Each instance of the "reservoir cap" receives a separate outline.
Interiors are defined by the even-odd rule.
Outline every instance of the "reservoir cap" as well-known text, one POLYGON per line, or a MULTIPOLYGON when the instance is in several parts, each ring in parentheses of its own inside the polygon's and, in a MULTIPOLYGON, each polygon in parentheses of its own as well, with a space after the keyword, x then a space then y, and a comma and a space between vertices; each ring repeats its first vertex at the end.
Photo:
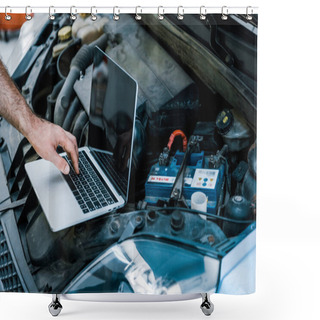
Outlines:
POLYGON ((71 26, 66 26, 62 28, 61 28, 58 33, 58 37, 60 41, 65 41, 70 39, 71 38, 72 30, 71 26))
POLYGON ((233 115, 231 111, 227 109, 225 109, 219 113, 216 120, 216 125, 219 133, 223 135, 229 132, 232 126, 234 119, 233 115))

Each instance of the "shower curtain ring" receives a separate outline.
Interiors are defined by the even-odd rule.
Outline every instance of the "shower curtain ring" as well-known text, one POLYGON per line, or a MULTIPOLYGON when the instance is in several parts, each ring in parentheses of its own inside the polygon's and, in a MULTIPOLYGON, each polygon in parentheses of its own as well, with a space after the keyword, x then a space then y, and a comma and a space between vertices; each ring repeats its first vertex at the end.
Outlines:
POLYGON ((91 16, 91 20, 94 21, 98 20, 97 19, 97 17, 96 13, 97 15, 97 10, 95 6, 94 6, 92 7, 91 8, 90 12, 91 16), (95 14, 94 12, 95 9, 95 14))
POLYGON ((179 6, 177 12, 177 19, 179 20, 183 20, 184 16, 184 10, 183 6, 179 6))
POLYGON ((137 6, 135 9, 135 18, 138 22, 139 21, 142 19, 141 12, 142 14, 142 10, 141 6, 137 6), (140 14, 138 14, 138 9, 139 11, 140 14))
POLYGON ((164 18, 164 10, 163 6, 159 6, 158 9, 158 19, 162 21, 164 18), (162 10, 161 14, 160 11, 160 10, 162 10))
POLYGON ((70 9, 70 19, 74 21, 78 18, 77 17, 76 14, 77 10, 75 6, 71 6, 70 9))
POLYGON ((228 18, 228 8, 227 6, 223 6, 221 10, 221 19, 223 20, 227 20, 228 18))
POLYGON ((5 20, 10 21, 12 18, 13 17, 8 14, 8 11, 11 12, 10 6, 6 6, 5 9, 5 20))
POLYGON ((32 10, 30 6, 26 6, 25 11, 25 18, 28 22, 29 21, 32 19, 31 12, 32 14, 32 10))
POLYGON ((248 6, 246 9, 246 19, 250 21, 251 19, 252 21, 252 18, 253 10, 251 6, 248 6))
POLYGON ((120 14, 120 10, 119 10, 118 6, 115 6, 113 9, 113 20, 118 21, 120 19, 119 14, 120 14))
POLYGON ((50 6, 49 9, 49 19, 53 21, 54 19, 55 21, 55 16, 54 15, 55 11, 54 6, 50 6))
POLYGON ((206 19, 207 11, 206 7, 205 6, 201 6, 200 9, 200 20, 204 20, 206 19))

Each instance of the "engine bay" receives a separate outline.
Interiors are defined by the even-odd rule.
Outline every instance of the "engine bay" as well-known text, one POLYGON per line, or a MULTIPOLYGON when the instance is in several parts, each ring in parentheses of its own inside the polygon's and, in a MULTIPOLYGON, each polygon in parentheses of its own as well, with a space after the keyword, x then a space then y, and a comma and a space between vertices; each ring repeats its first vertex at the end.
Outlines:
MULTIPOLYGON (((44 23, 16 67, 9 68, 12 78, 34 112, 48 121, 58 124, 75 136, 79 147, 87 146, 92 69, 92 48, 97 45, 137 80, 139 86, 128 204, 119 210, 58 232, 51 230, 23 166, 39 157, 27 140, 2 118, 0 124, 2 173, 5 186, 1 185, 1 199, 9 198, 12 202, 25 199, 25 204, 12 210, 12 217, 1 221, 7 231, 3 233, 14 248, 16 232, 26 262, 18 267, 30 273, 35 285, 19 284, 18 274, 6 281, 9 270, 3 269, 2 281, 6 291, 71 292, 86 292, 72 288, 66 289, 78 274, 105 251, 118 243, 134 239, 158 241, 180 248, 187 248, 194 253, 218 259, 231 251, 255 229, 256 213, 256 70, 252 70, 256 57, 256 34, 251 31, 255 26, 247 27, 240 16, 234 16, 231 24, 218 23, 213 15, 209 17, 211 24, 205 25, 193 16, 188 17, 189 21, 177 22, 175 17, 168 17, 166 24, 161 25, 151 16, 138 22, 130 15, 121 15, 121 25, 115 23, 109 15, 101 16, 93 23, 89 17, 80 17, 73 23, 67 15, 58 15, 54 21, 44 23), (18 231, 10 234, 9 224, 18 231)), ((112 285, 106 289, 111 292, 137 292, 128 279, 108 270, 112 285)), ((0 263, 0 271, 5 257, 2 253, 0 263)))

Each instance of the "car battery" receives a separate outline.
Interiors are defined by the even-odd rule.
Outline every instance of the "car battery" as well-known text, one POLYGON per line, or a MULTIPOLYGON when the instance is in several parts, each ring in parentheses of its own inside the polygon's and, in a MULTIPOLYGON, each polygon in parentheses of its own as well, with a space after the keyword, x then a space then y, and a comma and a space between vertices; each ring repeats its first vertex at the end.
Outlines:
MULTIPOLYGON (((207 208, 208 213, 216 213, 217 204, 223 184, 225 167, 222 163, 217 169, 209 169, 209 158, 211 157, 204 156, 204 152, 191 154, 186 168, 184 180, 183 195, 189 207, 191 206, 191 197, 193 193, 199 191, 205 193, 208 199, 207 208)), ((157 205, 159 200, 168 201, 170 197, 174 183, 184 156, 184 153, 177 151, 174 157, 171 158, 168 166, 162 166, 158 163, 152 166, 145 185, 145 201, 151 205, 157 205)))

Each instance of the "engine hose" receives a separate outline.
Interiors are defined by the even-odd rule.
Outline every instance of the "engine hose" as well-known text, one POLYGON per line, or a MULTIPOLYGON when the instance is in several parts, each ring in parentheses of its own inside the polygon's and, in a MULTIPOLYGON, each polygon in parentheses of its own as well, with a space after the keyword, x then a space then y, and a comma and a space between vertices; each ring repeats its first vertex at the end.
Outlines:
POLYGON ((76 81, 79 77, 81 72, 84 72, 87 67, 93 62, 94 53, 94 49, 97 44, 104 52, 107 45, 107 36, 108 35, 104 34, 89 45, 83 45, 72 60, 70 66, 70 70, 63 86, 60 92, 56 102, 54 114, 54 122, 59 125, 62 126, 70 105, 74 90, 73 91, 73 87, 76 81))
POLYGON ((71 105, 64 120, 62 128, 65 130, 70 131, 72 123, 76 115, 80 109, 81 105, 79 99, 76 97, 71 104, 71 105))
POLYGON ((88 121, 83 128, 81 133, 78 145, 80 147, 84 145, 86 145, 86 141, 88 137, 88 133, 89 121, 88 121), (82 143, 83 139, 85 139, 83 145, 82 143))
POLYGON ((81 111, 80 111, 78 116, 75 122, 75 123, 72 134, 76 137, 78 144, 81 142, 80 139, 82 131, 88 121, 88 117, 86 112, 83 110, 81 111))
POLYGON ((97 39, 91 43, 90 42, 90 46, 94 48, 96 46, 98 46, 100 49, 105 50, 106 46, 107 46, 109 37, 108 36, 105 32, 103 35, 102 35, 97 39))
POLYGON ((32 102, 33 110, 38 114, 42 116, 44 116, 46 112, 46 107, 45 103, 42 102, 45 101, 47 96, 50 94, 51 90, 51 88, 50 87, 46 87, 39 91, 33 96, 32 102))
POLYGON ((50 95, 50 96, 52 100, 56 100, 57 97, 63 85, 65 80, 63 79, 59 81, 54 87, 51 94, 50 95))
POLYGON ((63 85, 64 81, 65 80, 61 80, 55 85, 50 95, 47 96, 47 108, 45 118, 46 120, 50 121, 54 120, 52 118, 53 109, 55 105, 57 97, 63 85))
POLYGON ((62 125, 74 93, 73 87, 75 82, 79 77, 80 71, 78 68, 71 68, 62 88, 56 101, 54 113, 54 123, 55 123, 61 126, 62 125))
POLYGON ((74 69, 78 69, 80 73, 80 71, 85 71, 86 68, 92 63, 93 59, 93 47, 90 47, 92 46, 84 44, 79 50, 75 56, 72 60, 70 66, 70 70, 74 69))
POLYGON ((186 137, 183 131, 179 130, 175 130, 170 136, 167 146, 170 151, 171 149, 171 147, 174 141, 177 136, 181 136, 181 137, 183 140, 183 152, 185 152, 186 151, 188 142, 186 137))

